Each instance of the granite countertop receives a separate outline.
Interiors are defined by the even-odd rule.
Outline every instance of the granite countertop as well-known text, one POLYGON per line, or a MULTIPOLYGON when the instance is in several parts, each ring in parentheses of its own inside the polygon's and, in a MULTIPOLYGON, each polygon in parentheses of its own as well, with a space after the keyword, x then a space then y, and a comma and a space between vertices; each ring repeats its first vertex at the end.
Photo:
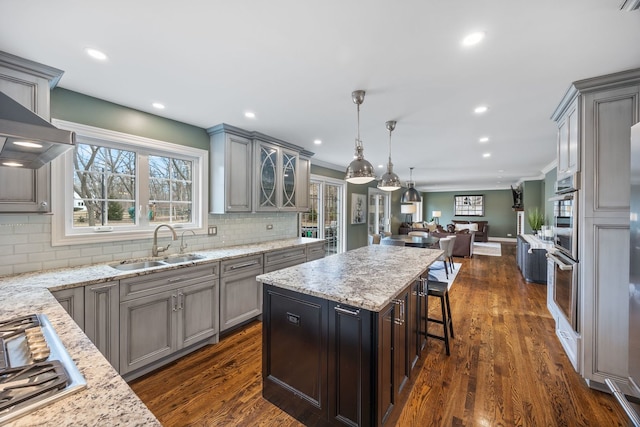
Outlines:
POLYGON ((193 252, 203 258, 193 262, 124 272, 115 269, 106 264, 0 277, 0 320, 36 313, 45 313, 69 354, 86 380, 87 388, 10 422, 9 426, 77 426, 81 425, 138 426, 161 426, 154 416, 103 356, 52 295, 50 291, 99 283, 147 274, 154 271, 182 268, 187 265, 208 263, 262 253, 279 249, 315 243, 323 240, 308 238, 295 238, 283 240, 203 251, 193 252))
POLYGON ((537 236, 526 234, 521 234, 522 238, 530 245, 529 253, 530 252, 535 249, 541 249, 548 250, 552 249, 554 245, 553 241, 543 240, 539 239, 537 236))
POLYGON ((409 284, 421 276, 427 269, 444 252, 440 250, 418 248, 378 245, 372 245, 258 276, 257 280, 270 285, 376 312, 380 311, 409 284))

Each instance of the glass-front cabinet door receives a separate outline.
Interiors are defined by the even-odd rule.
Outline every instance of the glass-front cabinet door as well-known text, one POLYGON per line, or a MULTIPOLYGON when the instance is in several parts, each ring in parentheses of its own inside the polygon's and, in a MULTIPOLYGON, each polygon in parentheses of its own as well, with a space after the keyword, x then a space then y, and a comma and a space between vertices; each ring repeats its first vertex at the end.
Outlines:
POLYGON ((282 193, 281 191, 282 200, 281 207, 287 209, 296 209, 296 190, 298 159, 298 154, 293 152, 289 152, 285 150, 282 150, 282 193))
POLYGON ((260 143, 258 154, 259 165, 257 186, 258 196, 257 210, 274 210, 278 208, 277 192, 278 172, 278 148, 267 144, 260 143))

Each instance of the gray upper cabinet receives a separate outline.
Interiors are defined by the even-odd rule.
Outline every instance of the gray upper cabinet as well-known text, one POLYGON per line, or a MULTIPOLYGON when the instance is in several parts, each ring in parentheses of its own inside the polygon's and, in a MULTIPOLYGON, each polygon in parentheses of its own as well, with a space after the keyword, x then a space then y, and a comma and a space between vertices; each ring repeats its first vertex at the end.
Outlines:
POLYGON ((558 164, 557 171, 558 179, 574 174, 580 170, 578 137, 579 129, 579 117, 577 107, 577 99, 576 99, 568 105, 566 109, 562 112, 562 116, 558 120, 558 131, 557 156, 558 164))
MULTIPOLYGON (((0 91, 36 113, 46 120, 50 121, 50 88, 54 87, 64 72, 60 70, 14 56, 0 51, 0 91)), ((0 213, 11 212, 44 213, 50 212, 50 165, 48 164, 37 170, 0 167, 0 182, 6 183, 11 181, 11 185, 0 185, 0 213)))
POLYGON ((211 133, 210 160, 210 168, 211 180, 210 193, 211 213, 244 212, 252 212, 252 152, 253 144, 251 140, 230 133, 220 132, 211 133))
POLYGON ((310 175, 310 158, 313 154, 300 147, 257 132, 251 132, 226 124, 220 124, 207 130, 210 136, 210 167, 211 183, 210 187, 211 213, 251 212, 266 211, 305 211, 309 209, 308 190, 310 175))

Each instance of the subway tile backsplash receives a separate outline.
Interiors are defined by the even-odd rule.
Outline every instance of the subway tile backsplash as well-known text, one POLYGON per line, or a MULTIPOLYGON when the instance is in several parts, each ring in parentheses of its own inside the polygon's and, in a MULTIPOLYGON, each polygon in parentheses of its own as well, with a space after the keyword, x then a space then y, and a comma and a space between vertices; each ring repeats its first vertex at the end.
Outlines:
MULTIPOLYGON (((151 257, 152 239, 132 240, 91 244, 61 246, 51 247, 51 215, 26 214, 24 215, 0 215, 0 276, 60 268, 102 263, 115 262, 131 258, 151 257)), ((233 246, 296 237, 298 233, 297 213, 274 212, 270 213, 209 215, 208 224, 217 227, 217 236, 199 235, 195 236, 189 232, 185 233, 184 240, 188 245, 186 252, 233 246), (272 229, 266 229, 270 224, 272 229)), ((171 243, 168 254, 175 254, 179 252, 180 240, 171 243)), ((168 244, 168 237, 164 233, 158 243, 164 245, 168 244)), ((179 239, 182 232, 177 230, 179 239)))

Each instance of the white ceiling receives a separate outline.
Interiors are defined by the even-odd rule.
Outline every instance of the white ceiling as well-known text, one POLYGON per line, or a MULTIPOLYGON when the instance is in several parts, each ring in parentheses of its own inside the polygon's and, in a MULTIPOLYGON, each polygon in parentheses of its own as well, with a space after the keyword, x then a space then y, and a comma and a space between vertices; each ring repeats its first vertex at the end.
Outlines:
POLYGON ((505 189, 523 178, 540 176, 555 159, 556 127, 549 117, 572 81, 640 67, 640 11, 619 11, 620 0, 485 0, 467 1, 299 0, 169 1, 1 0, 0 50, 66 71, 58 86, 205 128, 224 122, 277 137, 316 152, 314 159, 344 168, 353 158, 357 110, 350 93, 359 88, 367 91, 361 110, 361 129, 365 158, 376 166, 388 162, 388 136, 385 121, 398 120, 392 143, 393 168, 403 181, 409 180, 409 168, 414 166, 413 179, 420 190, 505 189), (460 43, 465 34, 480 30, 487 32, 485 40, 474 48, 463 48, 460 43), (85 47, 99 48, 110 57, 102 64, 86 56, 85 47), (491 108, 484 116, 476 116, 472 110, 482 103, 491 108), (152 101, 167 105, 160 113, 151 106, 152 101), (245 110, 255 111, 256 119, 245 119, 245 110), (478 143, 480 136, 490 136, 490 143, 478 143), (322 145, 314 145, 313 139, 322 139, 322 145))

